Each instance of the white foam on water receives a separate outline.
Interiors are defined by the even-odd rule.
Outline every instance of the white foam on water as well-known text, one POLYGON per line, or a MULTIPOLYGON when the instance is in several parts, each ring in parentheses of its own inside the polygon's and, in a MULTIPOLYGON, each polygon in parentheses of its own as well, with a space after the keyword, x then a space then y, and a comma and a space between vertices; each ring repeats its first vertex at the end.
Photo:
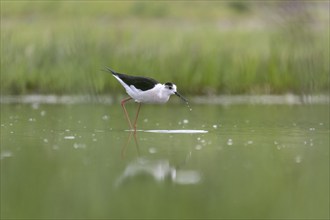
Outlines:
POLYGON ((189 134, 204 133, 208 133, 208 131, 206 130, 142 130, 140 131, 151 133, 161 133, 178 134, 189 134))
POLYGON ((0 160, 14 156, 13 155, 13 153, 11 151, 7 150, 3 151, 0 153, 0 160))

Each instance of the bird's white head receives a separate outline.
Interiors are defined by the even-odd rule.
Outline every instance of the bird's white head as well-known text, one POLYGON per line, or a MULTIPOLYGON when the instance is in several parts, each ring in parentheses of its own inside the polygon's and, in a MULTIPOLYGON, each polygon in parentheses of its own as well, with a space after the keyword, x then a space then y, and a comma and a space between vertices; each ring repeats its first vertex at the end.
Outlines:
POLYGON ((170 82, 168 82, 164 84, 165 91, 170 95, 176 94, 174 93, 178 90, 177 89, 176 85, 170 82))
POLYGON ((168 95, 172 95, 174 94, 181 98, 183 101, 187 103, 188 102, 187 99, 184 98, 181 94, 177 92, 177 86, 174 84, 170 82, 168 82, 164 84, 164 86, 165 90, 168 95))

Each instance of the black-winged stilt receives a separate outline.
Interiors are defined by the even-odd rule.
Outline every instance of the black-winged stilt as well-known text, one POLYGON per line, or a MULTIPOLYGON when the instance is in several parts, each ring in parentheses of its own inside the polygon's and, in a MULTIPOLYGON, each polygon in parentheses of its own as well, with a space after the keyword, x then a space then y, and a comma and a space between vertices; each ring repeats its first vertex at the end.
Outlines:
POLYGON ((165 103, 169 100, 170 96, 174 94, 181 98, 184 102, 188 103, 187 99, 184 98, 181 94, 177 92, 177 88, 176 85, 170 82, 163 84, 160 83, 154 79, 148 77, 132 76, 120 73, 114 71, 108 67, 105 68, 114 75, 113 76, 121 83, 122 87, 123 86, 130 97, 127 98, 121 101, 122 106, 127 120, 131 129, 133 129, 136 133, 136 125, 141 105, 141 103, 158 103, 160 104, 165 103), (139 103, 136 115, 133 126, 129 118, 127 111, 125 107, 125 103, 131 99, 135 99, 135 102, 139 103))

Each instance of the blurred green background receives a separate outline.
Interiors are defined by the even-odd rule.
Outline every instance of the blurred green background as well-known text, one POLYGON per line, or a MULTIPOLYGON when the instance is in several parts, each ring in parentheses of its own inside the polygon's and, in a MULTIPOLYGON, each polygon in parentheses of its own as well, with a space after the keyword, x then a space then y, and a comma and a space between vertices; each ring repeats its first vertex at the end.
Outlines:
POLYGON ((153 77, 162 82, 173 81, 183 93, 192 95, 237 94, 281 94, 286 93, 305 94, 326 93, 329 88, 329 1, 164 1, 11 1, 1 0, 1 95, 26 94, 111 94, 125 92, 116 81, 108 74, 100 70, 107 66, 112 67, 115 71, 136 75, 142 75, 153 77))

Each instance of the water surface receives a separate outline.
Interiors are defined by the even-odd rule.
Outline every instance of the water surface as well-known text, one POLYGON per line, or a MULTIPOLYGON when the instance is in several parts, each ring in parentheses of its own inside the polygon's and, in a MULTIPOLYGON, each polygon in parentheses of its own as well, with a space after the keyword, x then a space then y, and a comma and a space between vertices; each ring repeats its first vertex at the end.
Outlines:
MULTIPOLYGON (((329 106, 320 104, 294 105, 250 105, 242 104, 226 106, 216 105, 192 105, 193 112, 184 105, 173 104, 163 105, 144 105, 141 109, 137 133, 128 131, 128 124, 125 120, 120 104, 1 104, 1 218, 180 218, 329 218, 329 106)), ((128 104, 128 111, 134 115, 135 104, 128 104)))

